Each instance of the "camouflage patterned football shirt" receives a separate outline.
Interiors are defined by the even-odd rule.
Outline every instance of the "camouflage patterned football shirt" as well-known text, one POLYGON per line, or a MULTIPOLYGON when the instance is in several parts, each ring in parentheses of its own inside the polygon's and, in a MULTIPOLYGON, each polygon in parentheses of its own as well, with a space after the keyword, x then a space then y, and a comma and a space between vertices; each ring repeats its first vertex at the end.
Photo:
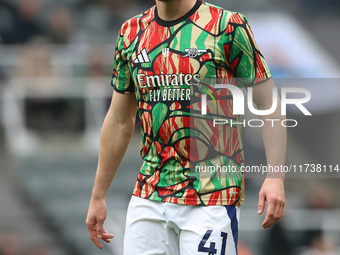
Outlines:
MULTIPOLYGON (((140 153, 143 160, 135 185, 133 195, 157 201, 194 205, 238 205, 243 203, 244 195, 244 177, 242 172, 206 172, 204 166, 215 164, 222 166, 234 166, 238 171, 244 163, 244 157, 240 126, 226 125, 214 129, 208 120, 202 129, 197 128, 194 120, 198 115, 200 109, 199 94, 195 92, 205 79, 218 79, 227 84, 237 84, 236 86, 250 86, 271 77, 270 72, 254 40, 253 35, 245 17, 239 13, 231 12, 198 0, 195 6, 184 16, 174 21, 165 21, 158 17, 156 6, 122 24, 116 47, 112 84, 116 92, 127 94, 135 93, 138 104, 138 114, 141 121, 142 140, 140 153), (235 82, 238 78, 246 82, 235 82)), ((232 103, 228 102, 222 111, 224 116, 240 121, 239 116, 233 116, 232 103)), ((230 92, 226 91, 219 95, 230 99, 230 92)))

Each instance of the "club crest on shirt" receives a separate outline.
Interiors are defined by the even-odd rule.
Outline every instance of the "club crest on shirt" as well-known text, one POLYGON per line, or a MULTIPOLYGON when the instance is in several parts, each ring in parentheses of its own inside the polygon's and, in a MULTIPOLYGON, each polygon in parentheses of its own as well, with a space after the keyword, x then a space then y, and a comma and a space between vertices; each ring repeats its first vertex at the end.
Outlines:
POLYGON ((183 56, 183 58, 186 57, 192 58, 196 58, 200 53, 205 53, 208 51, 206 50, 194 48, 188 48, 190 49, 185 49, 185 51, 187 54, 183 56))

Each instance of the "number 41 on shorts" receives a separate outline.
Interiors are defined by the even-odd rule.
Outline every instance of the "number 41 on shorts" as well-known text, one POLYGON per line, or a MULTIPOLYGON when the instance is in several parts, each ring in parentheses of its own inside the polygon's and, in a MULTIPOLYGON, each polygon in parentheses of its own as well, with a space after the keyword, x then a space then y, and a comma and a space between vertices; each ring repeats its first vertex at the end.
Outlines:
MULTIPOLYGON (((210 242, 210 247, 207 243, 213 231, 214 230, 207 230, 199 244, 198 248, 198 252, 207 253, 209 254, 207 255, 215 255, 217 254, 216 243, 214 242, 210 242)), ((224 232, 221 232, 222 243, 220 255, 225 255, 226 250, 226 246, 227 238, 228 234, 224 232)))

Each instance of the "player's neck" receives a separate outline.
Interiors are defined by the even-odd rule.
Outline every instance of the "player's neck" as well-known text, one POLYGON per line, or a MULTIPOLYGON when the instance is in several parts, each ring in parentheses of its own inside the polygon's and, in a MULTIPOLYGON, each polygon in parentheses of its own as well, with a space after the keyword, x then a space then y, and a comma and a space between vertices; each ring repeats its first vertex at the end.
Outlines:
POLYGON ((197 1, 198 0, 156 0, 158 15, 162 20, 169 21, 175 20, 182 17, 183 16, 191 10, 195 5, 197 1))

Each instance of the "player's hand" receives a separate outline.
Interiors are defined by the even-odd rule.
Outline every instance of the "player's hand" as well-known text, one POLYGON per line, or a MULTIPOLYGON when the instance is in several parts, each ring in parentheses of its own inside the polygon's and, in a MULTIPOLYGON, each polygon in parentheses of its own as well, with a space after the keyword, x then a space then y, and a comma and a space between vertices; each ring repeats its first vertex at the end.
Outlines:
POLYGON ((267 212, 264 220, 262 224, 263 228, 268 228, 272 226, 279 220, 283 217, 285 202, 284 180, 281 178, 266 178, 259 193, 258 214, 261 215, 264 211, 265 207, 265 203, 267 200, 267 212))
POLYGON ((105 199, 93 199, 92 197, 89 207, 86 221, 86 225, 88 229, 89 237, 98 248, 103 249, 103 245, 100 243, 99 239, 101 239, 107 243, 110 243, 110 239, 112 239, 114 235, 107 233, 103 225, 107 215, 107 211, 105 199))

